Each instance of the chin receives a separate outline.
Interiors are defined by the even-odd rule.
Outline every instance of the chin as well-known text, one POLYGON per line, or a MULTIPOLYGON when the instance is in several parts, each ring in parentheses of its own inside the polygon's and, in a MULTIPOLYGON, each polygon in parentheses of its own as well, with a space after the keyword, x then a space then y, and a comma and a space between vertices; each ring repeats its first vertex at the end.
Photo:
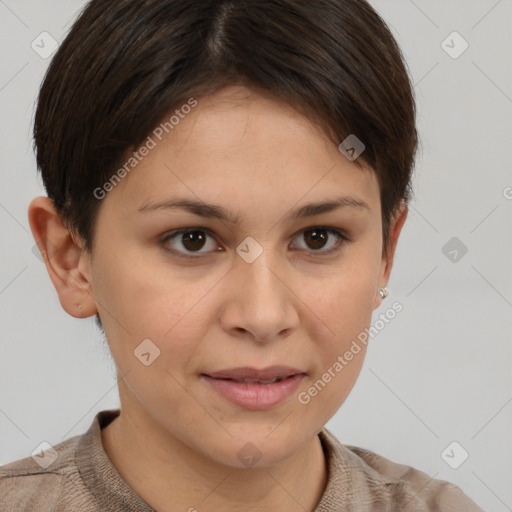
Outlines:
POLYGON ((297 440, 293 433, 285 428, 273 426, 267 428, 245 428, 237 433, 232 429, 227 429, 233 437, 228 439, 224 438, 223 442, 215 443, 215 448, 207 454, 221 464, 232 468, 244 468, 248 469, 267 468, 277 466, 295 455, 310 439, 305 439, 301 436, 297 440))

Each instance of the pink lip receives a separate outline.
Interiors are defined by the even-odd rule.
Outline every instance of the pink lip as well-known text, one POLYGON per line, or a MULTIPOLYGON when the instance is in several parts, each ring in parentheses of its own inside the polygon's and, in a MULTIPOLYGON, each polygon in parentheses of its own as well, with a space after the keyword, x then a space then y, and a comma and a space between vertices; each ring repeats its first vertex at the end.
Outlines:
POLYGON ((244 379, 263 380, 272 379, 278 377, 287 377, 305 372, 296 368, 284 366, 271 366, 260 370, 250 367, 243 367, 228 369, 220 371, 206 373, 209 377, 221 379, 227 379, 240 380, 244 379))
POLYGON ((202 375, 202 378, 227 400, 241 407, 252 410, 262 410, 276 406, 295 392, 305 375, 301 370, 282 366, 274 366, 261 370, 254 369, 248 367, 231 369, 202 375), (269 380, 277 377, 284 378, 279 382, 265 384, 256 382, 252 383, 235 382, 242 379, 256 380, 269 380))

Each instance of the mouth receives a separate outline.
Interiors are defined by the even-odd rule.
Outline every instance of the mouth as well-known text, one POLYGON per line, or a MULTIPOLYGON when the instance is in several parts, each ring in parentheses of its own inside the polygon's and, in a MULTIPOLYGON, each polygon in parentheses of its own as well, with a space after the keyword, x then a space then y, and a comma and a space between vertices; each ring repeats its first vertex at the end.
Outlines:
POLYGON ((274 377, 276 378, 263 380, 257 379, 237 379, 225 378, 221 380, 229 380, 234 382, 250 384, 258 383, 261 384, 271 384, 277 382, 279 382, 290 377, 274 377))
POLYGON ((274 366, 259 370, 247 367, 229 369, 200 375, 217 393, 230 402, 246 409, 261 410, 275 407, 283 402, 294 393, 306 374, 300 369, 282 366, 274 366))
POLYGON ((271 383, 277 380, 283 380, 291 376, 299 374, 306 374, 301 370, 296 368, 285 366, 272 366, 262 369, 257 369, 250 367, 244 367, 234 368, 203 374, 212 378, 221 379, 227 379, 237 381, 242 381, 267 383, 271 383))

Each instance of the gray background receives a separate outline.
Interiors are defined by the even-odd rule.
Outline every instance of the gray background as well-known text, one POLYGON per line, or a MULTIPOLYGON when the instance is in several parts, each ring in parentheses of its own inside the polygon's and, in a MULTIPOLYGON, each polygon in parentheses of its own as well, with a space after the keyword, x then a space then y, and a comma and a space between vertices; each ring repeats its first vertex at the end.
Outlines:
MULTIPOLYGON (((372 0, 372 4, 390 26, 402 49, 413 76, 419 109, 418 124, 422 143, 414 179, 416 194, 399 244, 388 297, 376 316, 398 299, 405 309, 373 339, 359 380, 347 401, 327 425, 343 443, 363 446, 395 461, 407 464, 459 485, 481 508, 498 512, 512 510, 512 436, 512 379, 511 370, 512 296, 512 187, 512 75, 512 0, 372 0), (447 53, 441 43, 455 30, 469 43, 469 48, 456 60, 447 53), (466 449, 470 458, 453 470, 440 455, 453 440, 461 445, 448 452, 453 465, 466 449), (444 245, 454 236, 469 250, 455 262, 444 245)), ((31 198, 44 194, 32 151, 31 131, 37 90, 49 63, 31 48, 31 44, 44 30, 61 42, 84 1, 0 0, 0 139, 1 143, 0 234, 0 327, 2 354, 0 361, 0 465, 29 455, 43 440, 53 444, 85 431, 98 411, 119 406, 113 363, 105 352, 93 319, 77 320, 65 314, 43 264, 32 252, 34 244, 26 214, 31 198)), ((461 48, 459 39, 447 39, 452 52, 461 48)))

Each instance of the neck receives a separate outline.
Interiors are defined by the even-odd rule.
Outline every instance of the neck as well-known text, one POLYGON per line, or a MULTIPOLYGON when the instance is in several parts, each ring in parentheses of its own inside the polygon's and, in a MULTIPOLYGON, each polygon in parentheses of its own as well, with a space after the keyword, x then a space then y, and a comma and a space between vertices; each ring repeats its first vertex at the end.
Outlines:
POLYGON ((189 511, 215 510, 219 512, 236 510, 242 512, 261 510, 314 511, 326 486, 327 474, 325 459, 320 439, 316 436, 292 457, 276 466, 265 468, 233 468, 205 458, 148 421, 136 420, 123 412, 119 417, 101 431, 103 446, 112 463, 131 488, 154 509, 163 512, 180 510, 189 511), (155 432, 153 436, 141 436, 141 432, 155 432))

